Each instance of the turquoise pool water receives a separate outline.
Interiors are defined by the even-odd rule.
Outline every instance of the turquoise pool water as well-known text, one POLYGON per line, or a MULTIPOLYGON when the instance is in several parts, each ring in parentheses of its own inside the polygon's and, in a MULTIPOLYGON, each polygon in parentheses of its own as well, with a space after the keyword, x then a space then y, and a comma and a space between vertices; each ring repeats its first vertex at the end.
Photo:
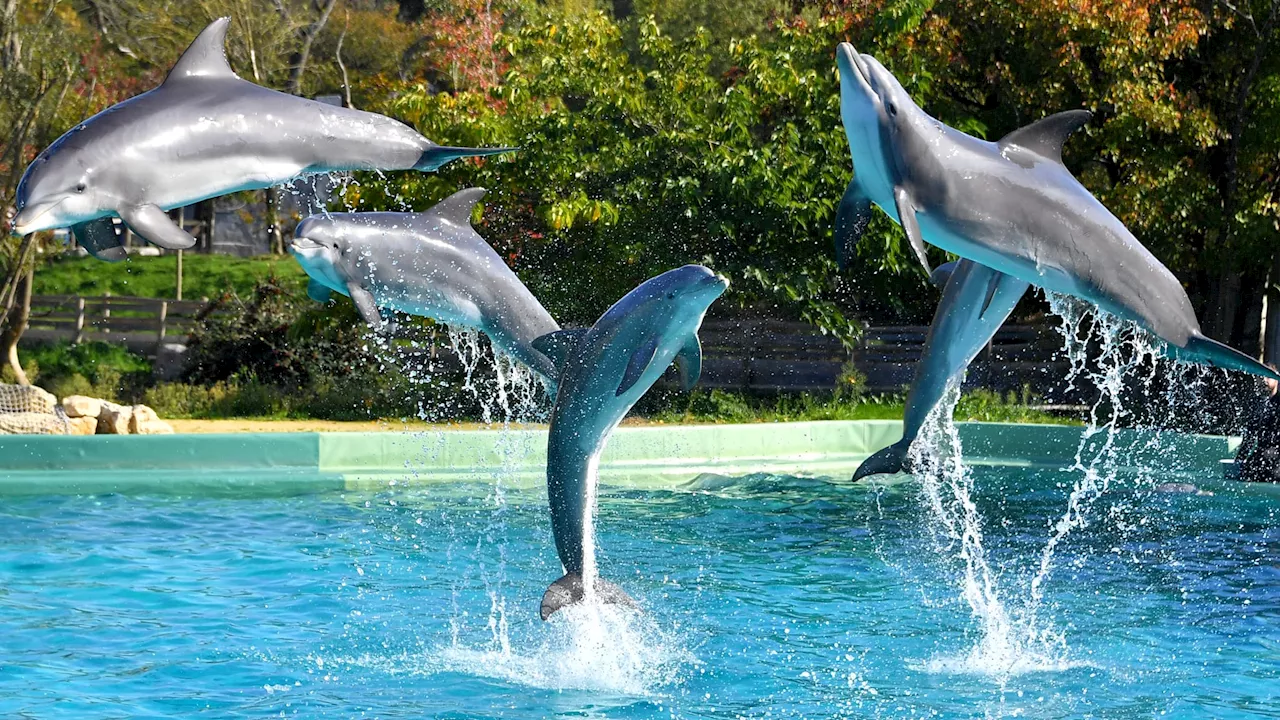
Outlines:
POLYGON ((913 480, 875 487, 787 477, 705 478, 667 491, 603 491, 599 524, 602 569, 643 603, 645 613, 587 607, 545 624, 537 619, 538 599, 558 574, 542 491, 496 491, 494 481, 269 499, 220 499, 120 495, 6 498, 0 505, 0 718, 268 717, 399 718, 575 717, 658 718, 1280 717, 1280 498, 1262 488, 1214 485, 1212 496, 1119 483, 1091 508, 1091 524, 1058 544, 1036 602, 1029 587, 1067 494, 1063 472, 987 469, 974 475, 991 584, 1012 642, 991 642, 992 606, 964 599, 964 557, 942 537, 913 480))

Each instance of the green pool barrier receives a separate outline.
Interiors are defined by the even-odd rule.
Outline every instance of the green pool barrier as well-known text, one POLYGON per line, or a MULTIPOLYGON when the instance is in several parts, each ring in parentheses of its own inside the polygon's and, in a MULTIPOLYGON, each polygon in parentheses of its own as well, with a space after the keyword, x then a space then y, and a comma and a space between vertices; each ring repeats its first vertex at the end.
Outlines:
MULTIPOLYGON (((286 494, 338 489, 365 489, 500 476, 510 485, 536 486, 544 480, 546 430, 457 430, 415 432, 188 434, 161 436, 0 436, 0 494, 27 494, 131 492, 286 494)), ((623 486, 660 486, 685 482, 702 473, 737 475, 759 472, 817 475, 846 479, 865 457, 902 437, 900 421, 827 421, 733 425, 679 425, 623 427, 615 432, 601 462, 602 483, 623 486)), ((960 430, 967 460, 975 465, 1002 465, 1041 468, 1071 466, 1085 430, 1073 426, 961 423, 960 430)), ((1221 476, 1220 460, 1231 457, 1239 440, 1217 436, 1121 431, 1112 438, 1121 464, 1204 478, 1221 476)), ((1104 442, 1105 433, 1087 438, 1090 444, 1104 442)))

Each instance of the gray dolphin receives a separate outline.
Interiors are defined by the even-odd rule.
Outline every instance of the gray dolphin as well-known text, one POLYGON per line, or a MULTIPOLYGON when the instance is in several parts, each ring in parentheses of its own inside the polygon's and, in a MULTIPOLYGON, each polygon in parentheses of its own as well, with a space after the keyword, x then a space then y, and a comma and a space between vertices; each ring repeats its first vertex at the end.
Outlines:
POLYGON ((556 322, 515 274, 470 224, 473 207, 486 194, 484 187, 460 190, 423 213, 384 212, 316 214, 301 221, 295 230, 291 251, 310 277, 308 293, 315 301, 327 301, 332 290, 351 297, 364 320, 376 329, 383 327, 378 307, 392 308, 452 325, 473 328, 485 333, 496 347, 540 374, 554 395, 555 364, 531 344, 537 338, 560 329, 556 322))
POLYGON ((841 77, 842 115, 856 171, 837 212, 836 237, 838 259, 847 262, 870 217, 873 202, 899 223, 923 263, 925 242, 1042 288, 1087 300, 1107 311, 1140 324, 1166 342, 1177 358, 1275 378, 1279 375, 1251 357, 1204 336, 1182 284, 1062 165, 1061 150, 1065 139, 1092 116, 1084 109, 1059 113, 1012 132, 997 142, 982 141, 942 124, 918 107, 890 72, 870 55, 859 55, 845 42, 836 50, 841 77))
POLYGON ((545 620, 562 607, 582 601, 588 592, 595 592, 603 602, 631 604, 630 598, 617 586, 596 578, 589 589, 583 579, 595 577, 594 545, 584 540, 593 522, 599 458, 611 434, 631 408, 675 360, 679 367, 684 388, 692 388, 701 373, 701 350, 697 332, 708 307, 727 289, 728 281, 700 265, 686 265, 649 279, 614 304, 590 329, 565 330, 537 339, 533 345, 558 361, 561 382, 551 416, 547 452, 547 486, 555 543, 566 574, 551 585, 541 601, 541 617, 545 620))
POLYGON ((17 235, 68 226, 86 248, 102 259, 115 260, 125 255, 112 240, 110 216, 120 217, 136 234, 163 248, 190 248, 196 240, 171 221, 164 211, 235 191, 266 188, 302 175, 351 170, 433 170, 456 158, 509 152, 512 148, 473 149, 439 146, 404 124, 381 115, 328 105, 264 88, 237 77, 225 58, 224 43, 230 19, 221 18, 208 25, 191 44, 159 87, 115 105, 82 122, 43 151, 26 170, 17 188, 14 228, 17 235))
POLYGON ((917 365, 905 408, 903 424, 904 434, 900 441, 873 454, 860 465, 853 476, 854 481, 876 474, 902 472, 907 454, 926 418, 942 397, 951 381, 963 372, 1005 321, 1029 287, 1028 283, 969 260, 960 260, 938 267, 932 277, 935 283, 944 286, 944 293, 931 323, 921 359, 917 365))

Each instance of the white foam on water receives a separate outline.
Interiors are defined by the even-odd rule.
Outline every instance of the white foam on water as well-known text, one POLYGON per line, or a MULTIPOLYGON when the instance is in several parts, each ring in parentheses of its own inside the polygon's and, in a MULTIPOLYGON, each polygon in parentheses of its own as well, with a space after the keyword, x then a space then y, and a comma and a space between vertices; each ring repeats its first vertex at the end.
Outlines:
POLYGON ((649 696, 681 683, 685 668, 698 662, 673 634, 660 628, 654 619, 632 608, 585 602, 561 610, 524 642, 517 642, 505 647, 473 647, 455 643, 443 649, 437 657, 439 672, 454 672, 501 680, 515 684, 550 690, 591 690, 639 696, 649 696))
POLYGON ((474 646, 453 641, 439 649, 420 652, 308 655, 305 664, 321 674, 341 674, 352 668, 371 669, 391 675, 429 676, 450 673, 494 680, 520 686, 553 691, 581 690, 637 697, 661 695, 684 682, 688 668, 700 664, 672 632, 661 629, 655 619, 629 607, 596 604, 580 604, 560 610, 550 622, 540 624, 519 641, 508 644, 486 643, 474 646))

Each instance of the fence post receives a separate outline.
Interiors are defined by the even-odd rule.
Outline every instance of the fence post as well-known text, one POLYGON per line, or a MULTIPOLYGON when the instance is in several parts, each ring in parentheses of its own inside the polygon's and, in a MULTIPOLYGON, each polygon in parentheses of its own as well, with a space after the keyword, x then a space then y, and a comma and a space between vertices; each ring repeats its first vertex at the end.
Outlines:
POLYGON ((158 321, 158 344, 163 344, 166 336, 166 326, 168 305, 168 301, 161 300, 160 305, 158 321))
POLYGON ((85 300, 83 296, 77 296, 76 309, 75 332, 72 343, 79 345, 83 341, 85 321, 85 300))
POLYGON ((103 308, 101 329, 104 335, 109 335, 110 331, 109 327, 111 314, 110 307, 111 292, 105 292, 102 301, 102 306, 103 308))

